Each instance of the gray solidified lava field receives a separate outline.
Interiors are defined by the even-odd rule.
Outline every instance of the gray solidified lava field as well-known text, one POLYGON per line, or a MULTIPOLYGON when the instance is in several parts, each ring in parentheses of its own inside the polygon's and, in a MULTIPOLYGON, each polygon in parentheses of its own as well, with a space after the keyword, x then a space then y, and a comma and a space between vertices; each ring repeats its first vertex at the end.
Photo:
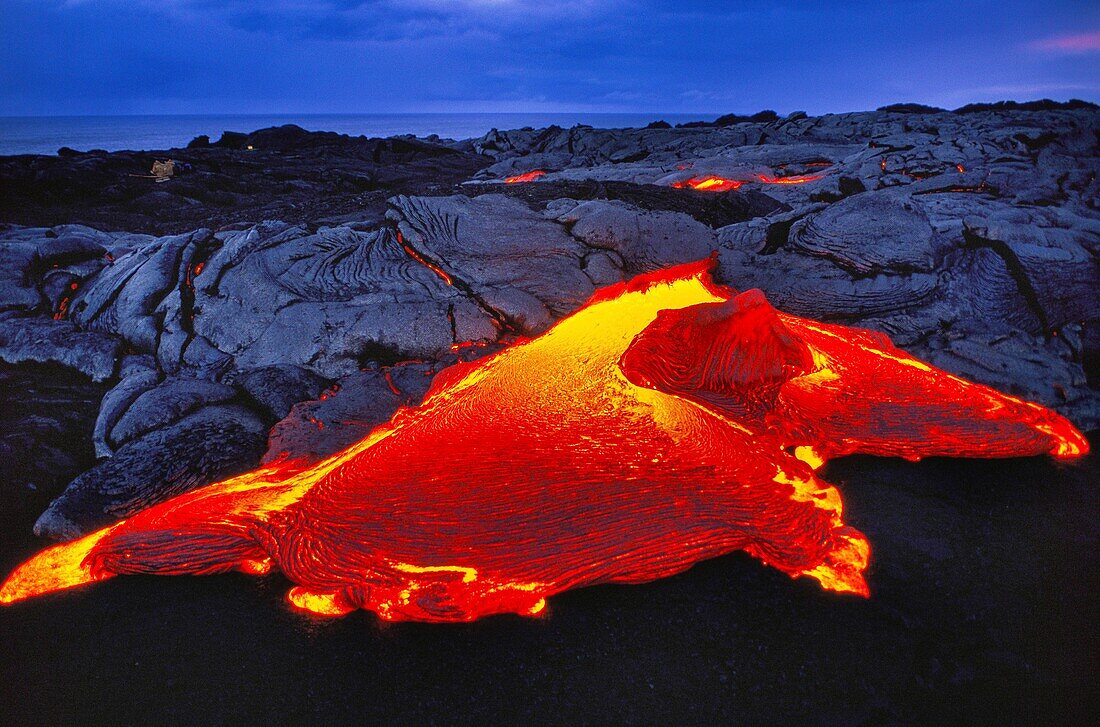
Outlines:
MULTIPOLYGON (((1100 422, 1100 110, 1090 104, 972 106, 953 112, 907 106, 838 115, 737 118, 683 128, 512 130, 470 140, 352 138, 283 127, 162 152, 96 152, 0 158, 0 501, 3 574, 52 539, 70 539, 174 495, 286 455, 316 457, 341 449, 422 396, 435 371, 540 332, 576 308, 598 287, 718 251, 717 280, 742 290, 757 287, 782 311, 886 332, 900 347, 946 370, 1052 407, 1094 436, 1100 422), (189 165, 164 184, 136 176, 164 157, 189 165), (675 187, 711 175, 745 182, 719 194, 675 187), (531 183, 504 184, 505 177, 546 171, 531 183)), ((557 596, 543 620, 497 617, 466 626, 380 625, 367 613, 320 624, 286 610, 282 577, 127 578, 2 609, 3 707, 18 723, 271 720, 351 718, 405 722, 580 721, 603 714, 630 721, 852 723, 1082 721, 1094 714, 1097 689, 1098 469, 1094 455, 1080 460, 901 461, 856 457, 831 462, 823 475, 844 494, 847 519, 872 541, 871 600, 835 596, 736 553, 647 586, 602 586, 557 596)))

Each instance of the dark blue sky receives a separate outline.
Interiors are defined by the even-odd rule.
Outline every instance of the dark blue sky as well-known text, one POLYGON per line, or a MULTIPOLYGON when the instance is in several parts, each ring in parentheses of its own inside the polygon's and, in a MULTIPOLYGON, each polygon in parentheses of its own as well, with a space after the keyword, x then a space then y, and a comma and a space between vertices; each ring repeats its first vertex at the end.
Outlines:
POLYGON ((0 0, 0 115, 148 113, 290 113, 504 111, 748 112, 766 108, 818 112, 867 109, 898 100, 954 107, 976 100, 1050 98, 1100 100, 1100 2, 1025 2, 1018 0, 700 0, 38 0, 0 0))

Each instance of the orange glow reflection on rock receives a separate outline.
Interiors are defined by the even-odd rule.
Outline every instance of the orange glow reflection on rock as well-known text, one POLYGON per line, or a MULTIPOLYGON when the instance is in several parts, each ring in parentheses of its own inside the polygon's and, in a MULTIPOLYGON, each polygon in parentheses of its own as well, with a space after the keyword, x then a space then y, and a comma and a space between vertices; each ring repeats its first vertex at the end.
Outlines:
POLYGON ((533 170, 522 174, 506 177, 504 180, 505 183, 523 183, 533 181, 547 174, 547 172, 543 170, 533 170))
POLYGON ((791 576, 809 576, 828 589, 866 596, 870 547, 865 536, 844 523, 840 493, 813 473, 827 458, 857 451, 917 458, 934 454, 994 456, 1048 453, 1067 456, 1086 452, 1087 441, 1055 413, 936 370, 896 349, 880 334, 817 323, 778 313, 757 290, 736 295, 710 281, 713 259, 647 275, 597 292, 585 306, 543 334, 485 358, 446 369, 438 375, 420 407, 402 409, 363 440, 318 464, 280 463, 176 497, 84 539, 47 549, 18 568, 0 589, 0 602, 6 603, 127 573, 198 574, 278 568, 296 585, 286 596, 292 608, 327 617, 367 608, 387 620, 467 621, 495 613, 541 614, 550 595, 595 583, 641 583, 681 572, 700 560, 741 549, 791 576))
POLYGON ((761 183, 768 184, 801 184, 822 179, 825 175, 808 175, 781 177, 760 174, 756 177, 761 183))

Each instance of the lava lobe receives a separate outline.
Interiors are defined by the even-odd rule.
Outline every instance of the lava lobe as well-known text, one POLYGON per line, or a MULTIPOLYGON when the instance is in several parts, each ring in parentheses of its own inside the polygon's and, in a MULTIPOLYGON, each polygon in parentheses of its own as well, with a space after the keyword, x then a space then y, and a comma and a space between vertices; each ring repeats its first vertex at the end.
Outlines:
POLYGON ((806 320, 776 312, 758 290, 738 294, 713 283, 710 260, 653 273, 601 290, 585 306, 543 334, 477 361, 441 371, 421 406, 402 409, 363 440, 321 462, 274 465, 178 496, 77 541, 48 548, 18 568, 0 589, 3 604, 128 573, 206 574, 237 570, 258 575, 276 567, 297 584, 287 595, 295 609, 332 616, 363 607, 388 620, 467 621, 495 613, 540 614, 555 593, 595 583, 641 583, 676 573, 703 559, 741 549, 793 577, 810 576, 827 589, 867 596, 868 540, 843 522, 840 493, 813 473, 826 458, 857 452, 917 458, 933 455, 963 456, 1080 455, 1088 443, 1070 423, 1051 411, 939 371, 896 348, 881 334, 806 320))

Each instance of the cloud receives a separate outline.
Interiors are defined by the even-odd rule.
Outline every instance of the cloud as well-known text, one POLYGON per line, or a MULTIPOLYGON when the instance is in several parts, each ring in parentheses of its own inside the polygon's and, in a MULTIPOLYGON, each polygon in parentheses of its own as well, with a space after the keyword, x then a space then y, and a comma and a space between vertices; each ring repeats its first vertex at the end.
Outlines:
POLYGON ((1048 53, 1064 55, 1074 55, 1096 53, 1100 52, 1100 31, 1093 32, 1055 36, 1036 40, 1029 43, 1028 47, 1033 50, 1048 53))
POLYGON ((956 0, 699 0, 672 2, 665 0, 0 0, 0 114, 161 113, 178 108, 192 113, 588 110, 714 114, 774 109, 817 111, 869 108, 900 100, 953 105, 1008 96, 1071 95, 1092 99, 1100 86, 1100 65, 1081 62, 1076 53, 1094 53, 1100 10, 1081 9, 1079 0, 998 0, 998 23, 988 23, 988 3, 961 3, 956 0))
POLYGON ((69 9, 97 6, 121 8, 138 5, 147 11, 186 21, 213 21, 234 29, 288 39, 352 41, 357 40, 387 41, 494 34, 501 30, 533 29, 565 21, 576 21, 613 12, 628 0, 313 0, 118 0, 60 0, 60 7, 69 9))

